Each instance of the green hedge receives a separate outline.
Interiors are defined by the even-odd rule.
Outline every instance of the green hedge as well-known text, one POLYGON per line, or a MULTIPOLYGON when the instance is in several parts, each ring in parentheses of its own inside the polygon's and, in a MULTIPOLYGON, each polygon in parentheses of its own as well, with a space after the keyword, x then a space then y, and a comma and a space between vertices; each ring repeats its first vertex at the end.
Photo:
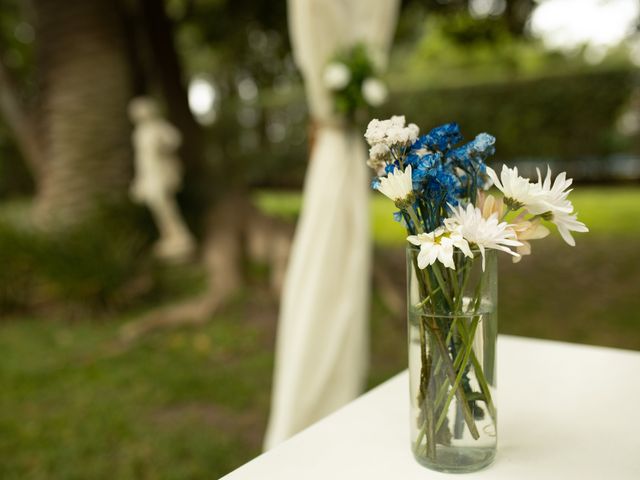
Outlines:
MULTIPOLYGON (((635 72, 626 69, 567 75, 549 76, 541 78, 448 88, 426 88, 419 90, 393 88, 388 104, 374 115, 381 118, 396 114, 405 114, 408 120, 418 124, 425 130, 442 123, 456 121, 460 124, 466 137, 471 138, 483 130, 497 136, 497 159, 504 162, 516 159, 540 158, 570 161, 587 157, 604 158, 614 153, 621 152, 640 154, 637 140, 622 137, 616 130, 615 123, 631 96, 636 81, 635 72)), ((256 184, 299 186, 306 166, 307 146, 299 140, 306 132, 306 124, 297 118, 287 123, 287 136, 279 143, 264 143, 251 154, 261 157, 250 163, 251 180, 256 184)), ((284 119, 289 111, 299 111, 303 96, 298 93, 279 103, 272 101, 264 107, 264 118, 284 119)))
POLYGON ((471 137, 480 132, 487 131, 497 137, 497 157, 503 160, 534 157, 550 157, 567 161, 590 156, 603 157, 632 147, 616 132, 615 122, 631 95, 634 83, 633 71, 625 70, 550 77, 528 80, 453 88, 430 89, 414 92, 395 92, 385 110, 385 114, 405 112, 410 120, 426 127, 457 120, 466 136, 471 137))

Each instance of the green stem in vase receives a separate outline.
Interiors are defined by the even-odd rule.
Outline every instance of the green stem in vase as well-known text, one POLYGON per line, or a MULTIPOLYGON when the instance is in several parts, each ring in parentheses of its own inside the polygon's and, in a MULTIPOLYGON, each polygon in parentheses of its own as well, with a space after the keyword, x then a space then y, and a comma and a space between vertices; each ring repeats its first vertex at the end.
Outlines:
MULTIPOLYGON (((479 435, 470 406, 463 388, 456 380, 458 373, 449 355, 449 351, 443 338, 442 332, 435 318, 424 307, 426 321, 424 325, 433 338, 438 355, 444 366, 446 377, 450 384, 456 386, 452 391, 461 407, 465 422, 473 438, 478 439, 479 435)), ((418 282, 420 293, 422 298, 431 297, 432 311, 436 311, 435 300, 433 296, 433 288, 429 279, 429 272, 418 268, 416 256, 412 254, 412 261, 418 282)), ((431 425, 427 425, 429 432, 427 443, 428 450, 435 455, 435 435, 442 426, 447 413, 445 408, 441 414, 442 421, 438 421, 435 428, 431 425)), ((454 305, 446 286, 438 266, 434 264, 432 270, 441 291, 450 308, 454 305)), ((428 407, 424 413, 425 421, 429 423, 428 419, 436 405, 430 401, 428 407)), ((425 386, 421 377, 421 392, 427 392, 427 398, 433 398, 429 385, 425 386)), ((423 363, 422 368, 426 368, 423 363)))
MULTIPOLYGON (((422 406, 432 405, 431 398, 431 393, 429 387, 429 373, 431 370, 433 361, 431 353, 427 354, 426 341, 426 334, 424 322, 421 317, 419 323, 420 330, 421 352, 421 381, 420 379, 422 402, 422 406)), ((427 443, 426 447, 428 456, 435 459, 436 452, 434 438, 435 438, 434 419, 433 411, 429 408, 423 408, 423 412, 425 417, 425 428, 429 430, 429 434, 427 437, 427 443)), ((418 439, 416 443, 419 447, 421 439, 418 439)))
POLYGON ((450 295, 443 277, 437 262, 432 265, 432 270, 440 288, 441 288, 443 295, 449 306, 449 308, 453 309, 453 302, 450 295))
MULTIPOLYGON (((487 406, 489 413, 495 422, 496 417, 496 409, 492 399, 491 392, 482 367, 473 350, 472 349, 470 360, 476 374, 476 379, 479 385, 487 406)), ((466 329, 466 325, 460 325, 461 332, 469 342, 469 333, 466 329)))
MULTIPOLYGON (((441 414, 436 424, 436 432, 440 427, 446 418, 449 406, 454 397, 461 388, 460 383, 464 374, 465 370, 464 368, 460 368, 448 396, 441 414)), ((470 354, 473 346, 472 343, 467 343, 466 348, 464 351, 463 366, 468 363, 470 354)), ((464 416, 472 415, 469 405, 466 401, 465 404, 461 406, 464 416)), ((479 318, 473 318, 471 326, 471 334, 474 335, 479 322, 479 318)), ((473 438, 478 439, 479 435, 474 421, 473 425, 475 432, 470 428, 473 438)))
MULTIPOLYGON (((462 285, 459 290, 454 307, 454 312, 459 312, 460 310, 465 289, 469 279, 470 274, 474 258, 464 264, 463 269, 463 278, 462 285)), ((447 345, 451 342, 453 334, 456 328, 457 317, 453 317, 452 323, 444 343, 447 345)), ((442 364, 440 357, 437 362, 434 370, 436 374, 440 371, 442 364)), ((440 286, 435 291, 441 291, 440 286)), ((452 275, 452 280, 456 277, 452 275)))
MULTIPOLYGON (((433 428, 434 420, 434 415, 432 409, 433 403, 430 401, 429 376, 432 366, 432 356, 430 352, 427 355, 426 336, 426 326, 424 321, 420 318, 419 323, 421 359, 420 386, 419 403, 422 410, 425 424, 420 434, 416 440, 416 449, 419 447, 427 428, 429 431, 426 443, 427 456, 435 460, 436 453, 435 444, 435 432, 433 428)), ((416 256, 412 253, 412 261, 419 285, 421 296, 425 297, 426 293, 423 283, 420 278, 420 270, 418 267, 416 256)), ((424 304, 420 307, 424 309, 424 304)))
MULTIPOLYGON (((477 380, 486 403, 489 413, 495 423, 496 417, 496 410, 492 398, 491 392, 482 367, 473 349, 471 352, 471 362, 476 373, 476 380, 477 380)), ((482 284, 485 277, 481 277, 474 294, 474 315, 477 315, 482 302, 482 284)), ((466 338, 466 342, 472 342, 474 337, 469 334, 466 324, 462 324, 460 327, 461 332, 466 338)))
MULTIPOLYGON (((458 375, 457 371, 453 364, 449 354, 448 348, 442 338, 441 330, 434 318, 426 312, 431 324, 427 323, 434 338, 439 355, 439 359, 443 361, 446 375, 451 385, 455 385, 455 380, 458 375)), ((477 427, 463 388, 458 383, 458 387, 453 390, 461 406, 466 423, 474 439, 480 438, 477 427)), ((450 308, 452 307, 452 301, 449 295, 438 264, 434 262, 432 270, 446 300, 450 308)), ((429 272, 425 272, 424 279, 430 292, 432 288, 428 273, 429 272)), ((433 310, 435 313, 435 305, 432 303, 433 310)), ((436 427, 436 433, 439 427, 436 427)))
MULTIPOLYGON (((475 420, 472 413, 465 393, 463 389, 456 380, 458 374, 454 368, 450 358, 448 350, 443 341, 440 329, 437 325, 431 325, 430 329, 433 333, 435 342, 440 355, 448 359, 444 362, 445 372, 450 383, 455 386, 451 389, 452 395, 456 396, 458 401, 461 405, 466 424, 473 438, 478 439, 479 433, 475 424, 475 420)), ((443 423, 439 420, 435 427, 436 432, 443 423)), ((446 417, 446 409, 441 416, 446 417)))

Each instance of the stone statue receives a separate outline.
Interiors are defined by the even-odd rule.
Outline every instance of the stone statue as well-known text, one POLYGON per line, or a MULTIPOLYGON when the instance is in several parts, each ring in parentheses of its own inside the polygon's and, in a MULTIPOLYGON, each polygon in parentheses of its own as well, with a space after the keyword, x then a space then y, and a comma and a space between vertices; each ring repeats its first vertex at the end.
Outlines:
POLYGON ((185 261, 194 253, 196 244, 194 238, 182 218, 175 196, 182 184, 182 172, 181 163, 176 153, 181 143, 181 136, 179 131, 162 117, 156 101, 148 97, 133 98, 129 105, 129 114, 134 126, 132 137, 135 161, 135 176, 129 192, 134 202, 148 205, 161 235, 154 247, 154 253, 160 258, 170 261, 185 261))

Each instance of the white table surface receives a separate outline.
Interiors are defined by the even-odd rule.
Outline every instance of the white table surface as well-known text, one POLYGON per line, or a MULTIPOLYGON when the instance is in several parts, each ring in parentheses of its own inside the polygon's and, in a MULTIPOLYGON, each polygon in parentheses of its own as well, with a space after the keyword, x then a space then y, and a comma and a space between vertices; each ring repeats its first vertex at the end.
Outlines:
MULTIPOLYGON (((517 480, 570 479, 640 480, 640 352, 504 336, 500 336, 498 342, 498 453, 495 462, 487 469, 463 476, 470 479, 517 480)), ((227 480, 239 480, 390 479, 415 480, 450 478, 459 474, 444 474, 427 470, 414 461, 409 447, 408 377, 405 371, 275 448, 251 461, 223 478, 227 480)))

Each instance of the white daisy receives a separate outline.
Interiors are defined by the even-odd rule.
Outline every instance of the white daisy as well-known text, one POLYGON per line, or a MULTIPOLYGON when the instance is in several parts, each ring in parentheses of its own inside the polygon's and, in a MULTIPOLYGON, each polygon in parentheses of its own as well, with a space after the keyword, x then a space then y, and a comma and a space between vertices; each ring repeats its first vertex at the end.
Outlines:
POLYGON ((570 232, 572 231, 579 232, 588 232, 589 230, 584 223, 578 221, 576 213, 567 213, 560 211, 552 213, 551 221, 556 225, 560 234, 567 244, 571 246, 575 246, 575 241, 570 232))
POLYGON ((499 178, 494 170, 488 166, 486 169, 488 175, 496 187, 504 194, 504 203, 513 210, 518 210, 524 206, 528 208, 531 205, 537 205, 542 192, 531 183, 529 179, 519 176, 517 167, 509 168, 504 164, 499 178))
POLYGON ((567 198, 571 190, 568 190, 572 183, 572 179, 566 179, 566 172, 562 172, 557 176, 552 185, 551 178, 551 169, 548 167, 546 176, 543 182, 540 171, 538 169, 538 182, 533 186, 539 191, 538 202, 537 204, 526 207, 533 215, 541 215, 549 220, 556 225, 560 234, 567 244, 575 247, 575 241, 570 232, 587 232, 589 231, 585 224, 577 220, 577 216, 571 201, 567 198))
POLYGON ((518 241, 515 233, 506 222, 499 222, 497 215, 494 213, 488 218, 484 218, 480 209, 469 204, 466 209, 461 206, 453 208, 451 217, 445 220, 445 225, 452 229, 456 226, 460 226, 463 237, 467 240, 469 244, 475 244, 480 250, 482 257, 482 268, 485 269, 485 249, 489 248, 503 251, 518 258, 519 254, 511 250, 509 247, 519 247, 523 244, 518 241))
POLYGON ((407 240, 414 245, 420 246, 420 251, 418 255, 418 268, 423 269, 432 264, 439 260, 444 266, 455 270, 455 264, 453 260, 454 248, 459 248, 466 256, 471 257, 473 256, 470 250, 468 243, 463 237, 460 226, 455 226, 452 228, 440 227, 432 232, 408 236, 407 240))
POLYGON ((380 178, 380 182, 376 189, 396 203, 402 201, 407 200, 413 191, 412 182, 412 169, 410 165, 403 171, 396 169, 385 177, 380 178))
POLYGON ((539 168, 537 169, 538 177, 538 181, 533 188, 539 192, 536 203, 527 206, 527 210, 534 215, 540 215, 549 212, 558 212, 571 213, 573 209, 572 204, 567 198, 571 190, 566 190, 571 186, 573 179, 566 179, 566 172, 562 172, 557 176, 552 185, 551 178, 551 169, 548 167, 546 176, 543 182, 539 168))

